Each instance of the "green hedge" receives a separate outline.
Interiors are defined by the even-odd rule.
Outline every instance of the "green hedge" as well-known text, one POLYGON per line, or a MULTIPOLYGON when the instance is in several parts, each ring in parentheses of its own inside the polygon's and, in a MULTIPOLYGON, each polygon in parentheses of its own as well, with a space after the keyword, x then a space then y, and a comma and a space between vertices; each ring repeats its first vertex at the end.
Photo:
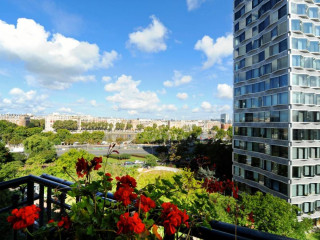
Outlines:
POLYGON ((120 160, 130 159, 131 155, 129 154, 112 154, 108 157, 115 159, 120 160))
POLYGON ((144 154, 133 154, 130 156, 135 157, 142 158, 146 158, 146 155, 144 154))

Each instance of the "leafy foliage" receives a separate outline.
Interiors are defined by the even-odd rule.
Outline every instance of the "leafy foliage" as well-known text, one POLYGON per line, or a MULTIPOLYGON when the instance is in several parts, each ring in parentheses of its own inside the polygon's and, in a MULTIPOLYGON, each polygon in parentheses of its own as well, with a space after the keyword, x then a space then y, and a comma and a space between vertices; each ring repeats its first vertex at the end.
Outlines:
POLYGON ((195 140, 199 137, 203 130, 199 127, 193 126, 191 131, 186 131, 182 128, 178 128, 174 127, 170 128, 168 126, 164 126, 156 127, 158 126, 155 126, 151 127, 145 127, 143 132, 137 134, 135 142, 140 143, 166 143, 170 141, 179 142, 183 141, 181 140, 186 140, 190 138, 195 140))
POLYGON ((255 222, 255 228, 261 231, 267 232, 299 239, 305 239, 305 232, 311 228, 312 224, 312 220, 304 218, 302 222, 298 222, 297 215, 298 209, 297 207, 286 202, 286 201, 279 198, 275 197, 270 194, 265 194, 258 192, 254 195, 242 194, 242 204, 250 211, 254 212, 255 222))
MULTIPOLYGON (((55 165, 54 167, 50 167, 50 170, 52 174, 58 177, 62 177, 61 176, 65 177, 65 171, 71 172, 72 173, 74 172, 74 168, 78 159, 80 158, 91 159, 95 156, 94 155, 89 153, 86 151, 82 149, 76 150, 78 149, 70 149, 69 151, 63 154, 55 161, 55 165)), ((71 180, 69 177, 67 179, 71 180)))
POLYGON ((158 158, 151 154, 147 154, 149 155, 146 155, 146 159, 145 163, 146 161, 146 166, 154 167, 157 166, 157 162, 158 158))
POLYGON ((58 120, 53 123, 53 129, 57 130, 56 131, 60 129, 75 130, 79 129, 78 128, 78 124, 77 121, 69 120, 58 120))
POLYGON ((33 154, 33 155, 44 151, 48 151, 53 150, 53 143, 46 137, 45 137, 38 135, 34 135, 26 139, 23 141, 25 152, 29 154, 33 154))

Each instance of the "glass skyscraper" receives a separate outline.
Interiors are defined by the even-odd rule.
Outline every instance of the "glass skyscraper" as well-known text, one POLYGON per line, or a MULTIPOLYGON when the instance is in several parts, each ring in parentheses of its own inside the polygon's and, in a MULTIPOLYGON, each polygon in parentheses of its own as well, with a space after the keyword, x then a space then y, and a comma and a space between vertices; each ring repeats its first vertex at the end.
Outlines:
POLYGON ((252 192, 259 190, 264 192, 268 192, 300 207, 302 216, 309 214, 313 218, 320 218, 320 47, 320 0, 234 0, 234 136, 233 175, 241 190, 252 192))

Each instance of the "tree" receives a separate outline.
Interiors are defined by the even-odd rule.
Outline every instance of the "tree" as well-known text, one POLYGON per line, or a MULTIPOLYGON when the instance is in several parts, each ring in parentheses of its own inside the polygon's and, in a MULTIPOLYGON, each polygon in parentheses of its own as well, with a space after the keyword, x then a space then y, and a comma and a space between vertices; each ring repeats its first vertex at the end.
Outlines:
POLYGON ((195 125, 194 126, 193 124, 191 133, 190 135, 193 140, 197 139, 202 133, 202 128, 195 125))
POLYGON ((232 126, 230 126, 227 131, 227 135, 230 140, 232 140, 233 136, 233 130, 232 126))
POLYGON ((158 158, 151 154, 147 154, 149 155, 146 155, 146 166, 154 167, 157 166, 157 162, 158 158))
POLYGON ((124 130, 125 128, 125 124, 123 123, 117 122, 115 128, 117 130, 124 130))
POLYGON ((5 146, 4 143, 0 142, 0 182, 6 180, 8 180, 14 178, 17 174, 20 167, 24 165, 23 164, 18 158, 16 160, 5 146))
POLYGON ((5 163, 9 162, 13 160, 12 156, 9 151, 9 149, 5 147, 4 143, 0 142, 0 163, 5 163))
POLYGON ((138 124, 136 127, 136 129, 140 131, 144 129, 144 128, 143 124, 138 124))
POLYGON ((225 137, 227 133, 226 132, 224 129, 218 129, 218 130, 215 136, 215 139, 218 139, 223 140, 225 137))
POLYGON ((255 195, 242 194, 242 203, 248 211, 253 213, 254 218, 255 222, 254 225, 257 230, 298 239, 305 239, 305 233, 312 228, 312 220, 310 219, 304 218, 302 222, 298 222, 297 216, 298 208, 279 198, 275 197, 270 194, 264 194, 258 191, 255 195))
POLYGON ((131 130, 133 127, 134 126, 130 123, 127 123, 126 128, 126 130, 131 130))
POLYGON ((0 164, 0 182, 3 181, 12 179, 16 177, 19 172, 19 170, 23 165, 24 164, 20 161, 13 161, 4 164, 0 164))
POLYGON ((53 127, 56 131, 60 129, 75 130, 79 129, 78 128, 78 125, 77 121, 69 120, 61 121, 63 120, 58 120, 53 123, 53 127))
POLYGON ((60 140, 60 144, 62 142, 65 142, 67 138, 71 136, 71 134, 69 130, 65 129, 58 129, 57 132, 56 136, 58 136, 56 137, 60 140))
POLYGON ((50 167, 50 173, 58 177, 65 177, 64 171, 64 167, 71 175, 75 176, 76 174, 75 168, 77 160, 82 157, 88 160, 89 160, 93 159, 94 155, 89 153, 86 151, 82 149, 76 150, 78 149, 71 149, 67 152, 66 152, 59 157, 55 162, 55 167, 54 165, 51 169, 50 167))
POLYGON ((210 129, 216 132, 220 129, 219 128, 218 126, 214 126, 210 129))
POLYGON ((39 127, 42 129, 46 128, 45 127, 45 119, 31 119, 28 125, 27 126, 28 128, 32 128, 39 127))
POLYGON ((43 151, 50 150, 54 150, 53 145, 53 143, 46 137, 45 137, 38 135, 34 135, 24 140, 23 145, 24 143, 24 148, 26 153, 34 155, 43 151))
POLYGON ((105 136, 105 133, 102 131, 95 131, 91 133, 91 137, 90 142, 96 144, 100 144, 105 136))

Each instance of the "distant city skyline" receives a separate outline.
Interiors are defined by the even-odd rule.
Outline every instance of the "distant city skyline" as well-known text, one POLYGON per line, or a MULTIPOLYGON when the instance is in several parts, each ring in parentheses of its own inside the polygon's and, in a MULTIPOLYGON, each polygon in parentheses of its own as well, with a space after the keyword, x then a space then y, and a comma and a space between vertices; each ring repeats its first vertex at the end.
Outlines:
POLYGON ((77 114, 119 118, 186 119, 218 119, 223 112, 232 115, 233 50, 232 29, 232 1, 213 0, 147 1, 115 1, 91 2, 38 0, 19 0, 13 1, 5 0, 1 2, 0 19, 0 113, 30 113, 40 115, 46 115, 56 112, 62 114, 77 114))

